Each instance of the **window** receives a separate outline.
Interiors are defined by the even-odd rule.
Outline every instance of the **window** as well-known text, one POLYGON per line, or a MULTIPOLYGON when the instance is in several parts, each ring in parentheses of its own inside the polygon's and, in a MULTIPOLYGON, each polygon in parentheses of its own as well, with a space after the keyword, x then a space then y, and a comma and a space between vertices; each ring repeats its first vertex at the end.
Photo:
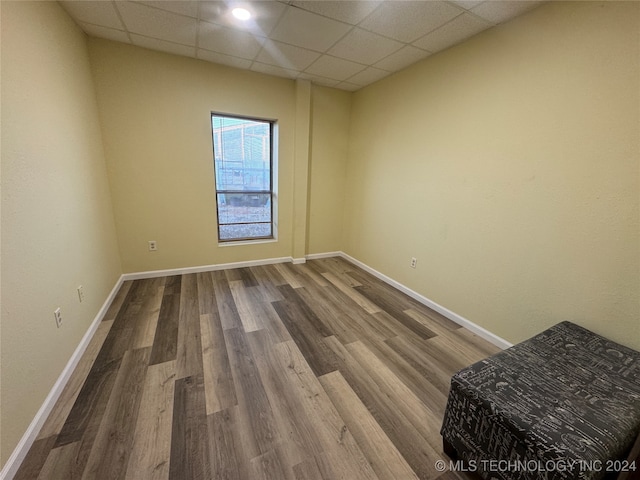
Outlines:
POLYGON ((274 122, 263 120, 212 114, 212 127, 215 181, 217 203, 218 237, 220 242, 260 239, 269 239, 274 237, 273 226, 273 140, 274 122))

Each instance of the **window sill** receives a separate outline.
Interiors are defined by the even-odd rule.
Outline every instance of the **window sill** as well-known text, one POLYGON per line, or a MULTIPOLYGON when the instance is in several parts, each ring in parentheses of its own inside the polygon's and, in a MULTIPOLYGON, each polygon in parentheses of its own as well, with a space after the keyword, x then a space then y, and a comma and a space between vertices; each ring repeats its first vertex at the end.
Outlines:
POLYGON ((244 240, 238 241, 218 242, 218 247, 242 246, 254 245, 259 244, 274 243, 278 241, 276 238, 270 238, 268 239, 244 240))

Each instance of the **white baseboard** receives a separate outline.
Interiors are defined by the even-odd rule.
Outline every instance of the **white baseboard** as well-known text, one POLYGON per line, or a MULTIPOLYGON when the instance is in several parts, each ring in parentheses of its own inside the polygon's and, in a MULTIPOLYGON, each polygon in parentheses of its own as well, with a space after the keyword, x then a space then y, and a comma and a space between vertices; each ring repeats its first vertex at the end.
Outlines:
POLYGON ((336 251, 334 252, 330 252, 311 254, 306 255, 305 258, 308 260, 327 258, 339 256, 344 256, 344 253, 340 251, 336 251))
POLYGON ((116 283, 92 322, 57 380, 16 447, 0 472, 0 480, 11 480, 15 475, 37 437, 44 423, 64 389, 72 373, 75 369, 101 322, 123 281, 122 275, 116 283))
MULTIPOLYGON (((418 293, 358 260, 343 252, 337 252, 337 255, 329 255, 332 256, 339 256, 356 265, 380 279, 386 283, 394 287, 426 306, 434 310, 447 318, 471 331, 499 348, 505 349, 514 345, 507 341, 478 325, 418 293)), ((317 257, 321 259, 327 257, 317 257)))
POLYGON ((129 273, 123 275, 123 280, 131 280, 146 279, 167 276, 206 272, 209 271, 222 270, 273 264, 290 262, 295 263, 304 263, 304 258, 300 261, 291 257, 275 258, 219 264, 191 267, 171 269, 129 273))

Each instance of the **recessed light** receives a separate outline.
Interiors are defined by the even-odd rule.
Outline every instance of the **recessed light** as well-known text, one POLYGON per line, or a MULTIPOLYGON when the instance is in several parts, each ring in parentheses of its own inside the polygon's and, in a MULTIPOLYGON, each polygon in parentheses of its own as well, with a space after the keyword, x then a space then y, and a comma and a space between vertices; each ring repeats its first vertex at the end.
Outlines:
POLYGON ((234 8, 232 11, 232 15, 238 19, 244 21, 250 19, 251 15, 251 14, 247 9, 238 7, 239 8, 234 8))

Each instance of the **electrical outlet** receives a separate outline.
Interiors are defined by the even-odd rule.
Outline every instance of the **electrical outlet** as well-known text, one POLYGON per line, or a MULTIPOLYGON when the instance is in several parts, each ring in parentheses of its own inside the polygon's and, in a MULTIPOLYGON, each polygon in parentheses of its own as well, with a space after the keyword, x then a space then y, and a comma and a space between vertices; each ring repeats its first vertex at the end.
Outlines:
POLYGON ((149 241, 148 244, 149 251, 157 251, 157 242, 155 241, 149 241))
POLYGON ((84 295, 83 286, 81 285, 77 287, 77 291, 80 304, 81 303, 84 301, 84 295))
POLYGON ((61 308, 59 307, 54 311, 54 315, 57 327, 60 328, 60 327, 62 323, 61 308))
POLYGON ((416 268, 417 263, 417 259, 414 257, 412 257, 410 263, 410 267, 412 268, 416 268))

